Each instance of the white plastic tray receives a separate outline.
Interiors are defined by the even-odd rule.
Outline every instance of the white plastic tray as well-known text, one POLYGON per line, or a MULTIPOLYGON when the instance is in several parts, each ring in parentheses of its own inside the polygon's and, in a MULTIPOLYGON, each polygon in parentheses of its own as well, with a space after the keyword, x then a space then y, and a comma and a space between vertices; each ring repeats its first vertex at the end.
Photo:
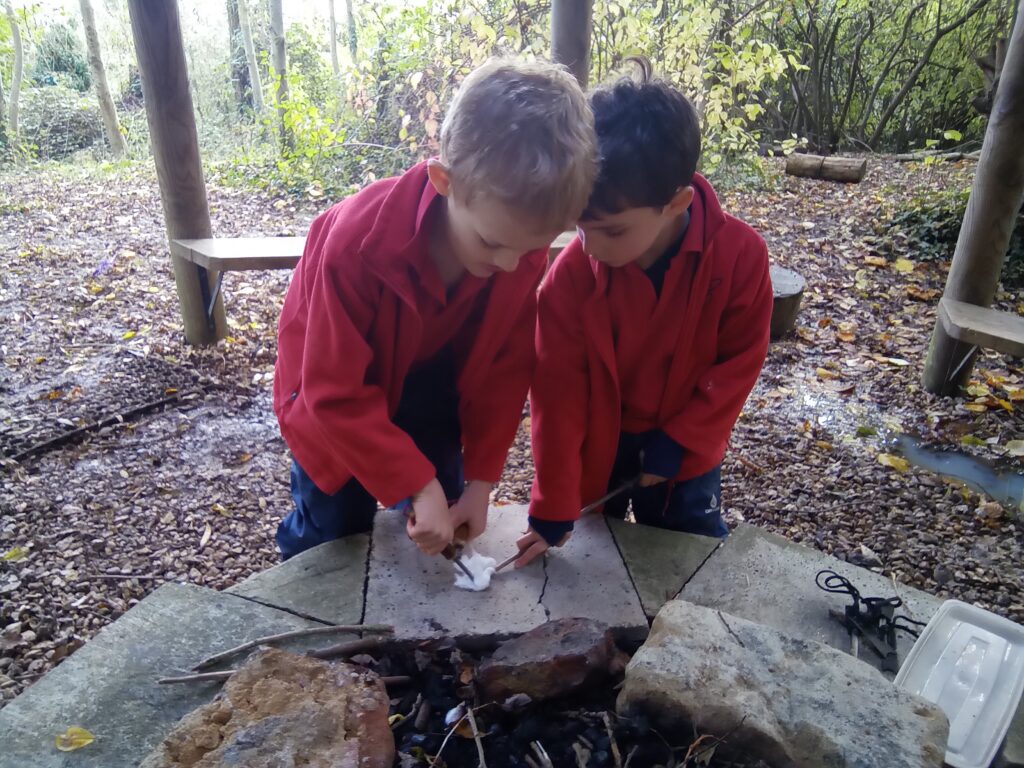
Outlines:
POLYGON ((894 681, 896 685, 937 704, 948 715, 950 726, 945 762, 954 768, 988 768, 1004 739, 1024 689, 1024 627, 977 607, 955 600, 948 600, 942 604, 911 649, 894 681))

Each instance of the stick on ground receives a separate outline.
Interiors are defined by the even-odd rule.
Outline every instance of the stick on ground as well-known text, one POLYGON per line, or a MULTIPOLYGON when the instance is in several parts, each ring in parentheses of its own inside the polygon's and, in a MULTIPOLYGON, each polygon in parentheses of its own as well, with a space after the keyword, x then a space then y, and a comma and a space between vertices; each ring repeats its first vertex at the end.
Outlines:
POLYGON ((486 760, 482 742, 477 723, 472 708, 467 709, 467 715, 476 745, 479 759, 479 768, 487 768, 486 760))
POLYGON ((298 630, 258 638, 209 657, 193 667, 193 671, 199 671, 214 665, 233 656, 261 645, 274 643, 289 639, 326 634, 365 632, 382 633, 390 633, 394 631, 392 626, 376 625, 334 625, 329 626, 298 630))

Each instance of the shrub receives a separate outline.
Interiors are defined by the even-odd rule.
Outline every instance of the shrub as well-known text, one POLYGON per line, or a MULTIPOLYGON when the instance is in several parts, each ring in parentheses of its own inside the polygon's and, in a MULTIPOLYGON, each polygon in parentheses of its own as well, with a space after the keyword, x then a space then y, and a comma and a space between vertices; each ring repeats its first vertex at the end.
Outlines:
POLYGON ((26 89, 22 94, 21 142, 27 150, 40 159, 60 159, 102 140, 103 130, 99 110, 93 99, 85 98, 75 90, 58 85, 47 87, 26 89))

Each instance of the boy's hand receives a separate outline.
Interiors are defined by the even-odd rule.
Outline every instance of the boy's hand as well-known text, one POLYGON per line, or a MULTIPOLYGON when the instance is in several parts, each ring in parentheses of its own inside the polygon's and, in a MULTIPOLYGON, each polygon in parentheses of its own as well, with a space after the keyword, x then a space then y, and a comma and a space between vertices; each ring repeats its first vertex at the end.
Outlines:
POLYGON ((436 477, 412 498, 412 513, 407 522, 407 533, 419 549, 428 555, 437 555, 453 540, 454 528, 445 493, 436 477))
POLYGON ((470 541, 481 535, 485 531, 492 484, 486 481, 472 480, 466 486, 460 499, 451 509, 451 517, 453 526, 457 527, 464 523, 468 528, 466 540, 470 541))
POLYGON ((662 483, 667 482, 668 478, 650 473, 642 473, 638 481, 638 487, 648 487, 662 483))
MULTIPOLYGON (((520 556, 514 563, 514 568, 518 569, 528 564, 548 550, 549 546, 543 537, 532 529, 529 529, 526 534, 517 540, 517 547, 520 552, 520 556)), ((556 546, 559 547, 564 546, 571 536, 571 531, 565 534, 556 546)))

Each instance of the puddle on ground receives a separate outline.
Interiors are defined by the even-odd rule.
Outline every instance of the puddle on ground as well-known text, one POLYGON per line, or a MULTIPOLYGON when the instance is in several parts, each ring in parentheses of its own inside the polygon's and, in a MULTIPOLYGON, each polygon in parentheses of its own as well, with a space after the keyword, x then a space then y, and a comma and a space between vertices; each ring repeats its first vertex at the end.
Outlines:
POLYGON ((943 451, 926 448, 906 433, 889 436, 888 441, 894 451, 916 466, 962 482, 972 489, 1002 503, 1006 507, 1024 514, 1024 473, 996 469, 983 459, 967 455, 954 450, 943 451))

